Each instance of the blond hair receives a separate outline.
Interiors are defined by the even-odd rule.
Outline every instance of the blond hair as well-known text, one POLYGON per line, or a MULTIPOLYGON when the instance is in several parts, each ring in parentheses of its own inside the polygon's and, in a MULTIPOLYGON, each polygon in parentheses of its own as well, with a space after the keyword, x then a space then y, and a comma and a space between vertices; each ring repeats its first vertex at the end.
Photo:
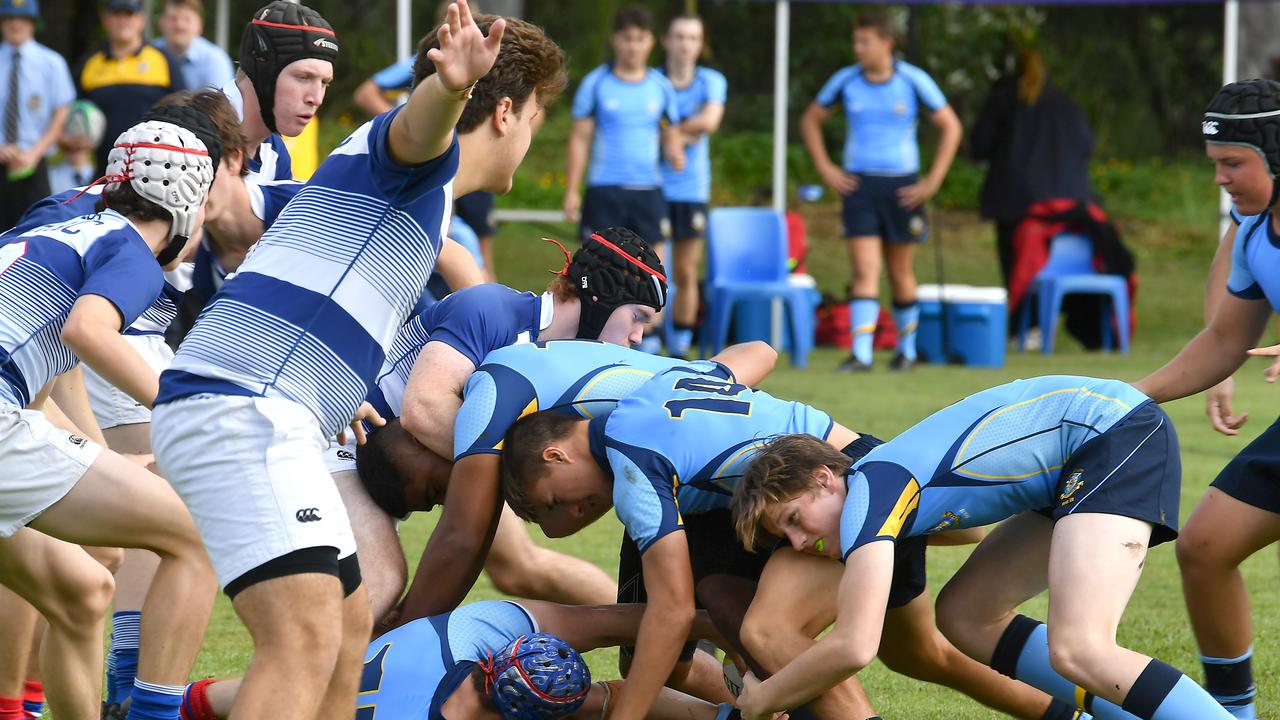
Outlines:
POLYGON ((771 506, 786 502, 805 493, 817 492, 822 483, 815 471, 824 465, 838 477, 842 477, 853 463, 851 459, 825 442, 807 434, 777 436, 768 442, 757 452, 733 494, 731 509, 735 530, 744 547, 751 551, 759 548, 767 534, 763 527, 767 511, 771 506))

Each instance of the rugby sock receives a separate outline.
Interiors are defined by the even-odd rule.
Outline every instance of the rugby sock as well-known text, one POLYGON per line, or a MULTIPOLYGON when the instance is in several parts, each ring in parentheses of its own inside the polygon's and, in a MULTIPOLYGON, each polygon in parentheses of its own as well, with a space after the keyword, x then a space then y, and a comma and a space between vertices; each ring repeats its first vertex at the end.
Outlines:
POLYGON ((216 681, 212 679, 203 679, 187 686, 183 695, 180 711, 181 720, 216 720, 208 695, 208 687, 216 681))
POLYGON ((852 354, 859 361, 868 365, 872 363, 872 357, 874 335, 880 308, 878 299, 872 298, 862 298, 854 297, 850 303, 850 314, 853 339, 852 344, 852 354))
POLYGON ((39 681, 27 680, 24 684, 23 706, 27 718, 38 718, 42 716, 44 711, 45 699, 43 684, 39 681))
POLYGON ((178 720, 180 716, 180 709, 183 703, 185 686, 179 685, 165 685, 148 683, 135 679, 127 720, 178 720))
POLYGON ((25 720, 22 698, 0 697, 0 720, 25 720))
POLYGON ((1101 698, 1096 698, 1056 672, 1050 665, 1046 626, 1041 622, 1022 615, 1016 615, 999 640, 992 657, 991 667, 1003 674, 1026 683, 1043 691, 1055 698, 1089 713, 1098 720, 1137 720, 1134 715, 1101 698))
POLYGON ((1145 720, 1231 720, 1232 715, 1207 692, 1177 669, 1159 660, 1152 659, 1135 682, 1123 702, 1124 709, 1145 720))
POLYGON ((1253 679, 1251 667, 1252 647, 1243 654, 1234 658, 1219 658, 1204 656, 1200 658, 1205 672, 1206 688, 1210 695, 1221 704, 1238 720, 1253 720, 1257 717, 1255 702, 1257 689, 1253 679))
POLYGON ((914 301, 907 303, 899 303, 895 301, 893 305, 893 317, 897 327, 898 337, 897 351, 909 360, 917 360, 916 340, 918 323, 920 311, 919 304, 914 301))
POLYGON ((120 611, 113 614, 112 623, 110 659, 108 666, 107 704, 122 704, 132 693, 137 670, 138 651, 140 635, 140 611, 120 611))
POLYGON ((693 330, 691 326, 675 324, 667 345, 668 352, 674 355, 686 356, 692 346, 693 330))
POLYGON ((1082 715, 1080 710, 1075 705, 1053 697, 1050 704, 1043 715, 1041 716, 1040 720, 1081 720, 1090 716, 1082 715))

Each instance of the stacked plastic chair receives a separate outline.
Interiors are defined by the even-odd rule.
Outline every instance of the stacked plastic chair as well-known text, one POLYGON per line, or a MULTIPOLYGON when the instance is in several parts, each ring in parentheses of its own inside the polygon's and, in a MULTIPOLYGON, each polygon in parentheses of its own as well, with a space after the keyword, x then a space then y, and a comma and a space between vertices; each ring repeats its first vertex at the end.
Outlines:
POLYGON ((1018 328, 1019 349, 1024 351, 1030 325, 1032 300, 1035 301, 1043 340, 1041 350, 1043 354, 1052 354, 1063 298, 1069 294, 1084 294, 1108 296, 1111 302, 1103 306, 1101 322, 1101 339, 1103 347, 1109 350, 1118 345, 1120 352, 1127 353, 1129 349, 1129 299, 1126 279, 1120 276, 1101 274, 1093 267, 1093 243, 1088 237, 1073 233, 1060 233, 1051 239, 1048 260, 1028 289, 1019 309, 1018 328), (1119 342, 1113 342, 1112 321, 1119 342))
POLYGON ((788 283, 786 225, 782 214, 767 208, 744 207, 740 208, 715 208, 710 211, 707 228, 708 270, 706 285, 706 301, 708 308, 701 335, 701 348, 704 356, 716 353, 726 345, 734 303, 779 299, 785 301, 791 325, 791 361, 793 366, 805 367, 814 342, 815 308, 809 290, 788 283))

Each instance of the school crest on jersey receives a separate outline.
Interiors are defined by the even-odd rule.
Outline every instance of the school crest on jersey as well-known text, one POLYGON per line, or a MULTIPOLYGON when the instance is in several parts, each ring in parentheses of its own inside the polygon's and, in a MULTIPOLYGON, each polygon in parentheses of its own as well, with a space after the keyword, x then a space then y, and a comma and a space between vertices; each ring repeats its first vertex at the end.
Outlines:
POLYGON ((1074 503, 1076 499, 1075 495, 1083 486, 1082 476, 1083 470, 1075 470, 1063 485, 1063 490, 1059 498, 1059 506, 1065 506, 1074 503))

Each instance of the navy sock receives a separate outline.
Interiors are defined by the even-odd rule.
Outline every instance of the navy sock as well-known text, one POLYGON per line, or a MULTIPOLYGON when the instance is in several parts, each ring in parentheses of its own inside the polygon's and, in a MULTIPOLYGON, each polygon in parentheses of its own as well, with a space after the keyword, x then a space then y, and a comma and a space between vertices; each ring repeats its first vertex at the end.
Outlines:
POLYGON ((1243 654, 1234 658, 1220 658, 1201 656, 1206 680, 1205 687, 1212 697, 1221 704, 1238 720, 1253 720, 1257 717, 1255 702, 1257 691, 1251 669, 1252 647, 1243 654))
POLYGON ((1124 709, 1145 720, 1232 720, 1232 715, 1199 686, 1175 668, 1158 660, 1152 659, 1135 682, 1123 702, 1124 709))
POLYGON ((137 670, 138 651, 140 636, 140 611, 121 611, 113 614, 112 623, 110 658, 108 671, 107 704, 122 704, 132 693, 137 670))
POLYGON ((127 720, 179 720, 179 712, 182 704, 185 687, 180 685, 173 686, 147 683, 136 679, 127 720))

